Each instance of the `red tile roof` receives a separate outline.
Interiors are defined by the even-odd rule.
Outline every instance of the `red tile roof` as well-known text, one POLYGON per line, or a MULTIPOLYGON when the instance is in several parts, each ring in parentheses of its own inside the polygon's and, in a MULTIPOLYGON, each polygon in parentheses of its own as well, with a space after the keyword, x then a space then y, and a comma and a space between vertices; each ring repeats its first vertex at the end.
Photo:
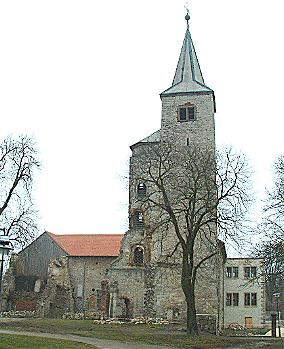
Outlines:
POLYGON ((120 245, 122 239, 124 235, 122 234, 73 234, 63 235, 55 234, 48 232, 46 233, 67 253, 72 256, 111 256, 115 257, 119 255, 120 245))

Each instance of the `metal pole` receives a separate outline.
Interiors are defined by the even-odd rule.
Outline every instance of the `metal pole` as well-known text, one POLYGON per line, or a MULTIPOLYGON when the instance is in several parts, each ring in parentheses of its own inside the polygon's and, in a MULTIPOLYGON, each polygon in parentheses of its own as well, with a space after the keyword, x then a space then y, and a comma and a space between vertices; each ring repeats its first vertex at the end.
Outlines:
POLYGON ((0 295, 2 291, 2 281, 4 266, 4 253, 2 253, 1 258, 0 274, 0 295))
POLYGON ((279 305, 279 297, 277 297, 277 310, 278 324, 278 332, 280 338, 281 336, 280 320, 279 305))
POLYGON ((86 273, 86 256, 85 258, 83 257, 84 258, 83 269, 83 290, 82 295, 83 305, 83 309, 84 319, 85 317, 86 312, 85 307, 85 289, 86 273))

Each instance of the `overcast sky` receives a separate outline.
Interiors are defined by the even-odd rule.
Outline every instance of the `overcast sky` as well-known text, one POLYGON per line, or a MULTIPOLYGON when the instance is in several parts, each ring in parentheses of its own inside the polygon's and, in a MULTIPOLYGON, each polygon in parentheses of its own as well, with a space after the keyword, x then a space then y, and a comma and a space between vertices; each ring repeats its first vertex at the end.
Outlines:
MULTIPOLYGON (((128 195, 123 177, 127 172, 127 163, 130 153, 129 146, 160 128, 161 104, 159 94, 171 85, 186 27, 184 0, 115 0, 102 1, 94 0, 8 0, 0 2, 0 115, 1 119, 0 138, 10 134, 28 133, 34 136, 38 144, 42 168, 36 179, 35 195, 41 218, 41 229, 57 233, 117 233, 126 231, 128 195)), ((284 151, 283 125, 283 80, 284 76, 283 27, 284 0, 191 0, 189 4, 191 14, 190 29, 206 84, 215 91, 217 108, 216 119, 216 145, 230 145, 245 152, 250 159, 254 173, 255 190, 260 200, 271 181, 271 167, 274 159, 284 151)))

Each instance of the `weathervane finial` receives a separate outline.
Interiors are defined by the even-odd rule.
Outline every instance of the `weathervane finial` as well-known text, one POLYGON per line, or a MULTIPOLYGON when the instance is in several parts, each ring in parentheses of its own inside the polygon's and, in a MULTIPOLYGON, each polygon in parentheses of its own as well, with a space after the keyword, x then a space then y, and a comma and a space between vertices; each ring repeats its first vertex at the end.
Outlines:
POLYGON ((187 0, 186 3, 184 6, 185 10, 186 10, 186 14, 185 18, 187 22, 187 27, 189 27, 189 21, 190 17, 189 12, 189 3, 187 0))

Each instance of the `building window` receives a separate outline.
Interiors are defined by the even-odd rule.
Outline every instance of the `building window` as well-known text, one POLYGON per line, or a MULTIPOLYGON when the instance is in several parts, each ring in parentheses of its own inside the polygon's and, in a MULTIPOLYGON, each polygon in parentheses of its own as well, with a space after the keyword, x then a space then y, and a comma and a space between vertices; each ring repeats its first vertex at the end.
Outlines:
POLYGON ((251 293, 251 305, 253 306, 257 306, 257 293, 251 293))
POLYGON ((232 304, 232 293, 227 293, 226 296, 226 306, 231 306, 232 304))
POLYGON ((233 277, 232 276, 232 267, 227 267, 226 270, 226 276, 229 278, 233 277))
POLYGON ((182 122, 187 121, 191 121, 195 120, 195 107, 193 106, 189 106, 191 107, 181 107, 179 108, 178 121, 182 122))
POLYGON ((244 305, 247 306, 257 306, 257 293, 245 293, 244 296, 244 305))
POLYGON ((233 306, 238 306, 239 304, 239 294, 237 293, 233 293, 233 306))
POLYGON ((238 267, 233 267, 233 278, 238 278, 238 267))
POLYGON ((257 273, 257 268, 255 267, 244 267, 244 274, 245 278, 255 278, 257 273))
POLYGON ((146 195, 146 185, 143 183, 139 183, 137 189, 137 194, 138 198, 144 198, 146 195))
POLYGON ((238 267, 227 267, 226 270, 226 276, 229 278, 238 278, 238 267))
POLYGON ((239 294, 237 293, 226 293, 226 306, 238 306, 239 304, 239 294))
POLYGON ((139 228, 143 228, 144 226, 144 215, 142 211, 136 210, 134 216, 134 223, 135 227, 139 228))
POLYGON ((144 262, 144 251, 142 247, 139 246, 134 249, 133 260, 134 264, 143 264, 144 262))

